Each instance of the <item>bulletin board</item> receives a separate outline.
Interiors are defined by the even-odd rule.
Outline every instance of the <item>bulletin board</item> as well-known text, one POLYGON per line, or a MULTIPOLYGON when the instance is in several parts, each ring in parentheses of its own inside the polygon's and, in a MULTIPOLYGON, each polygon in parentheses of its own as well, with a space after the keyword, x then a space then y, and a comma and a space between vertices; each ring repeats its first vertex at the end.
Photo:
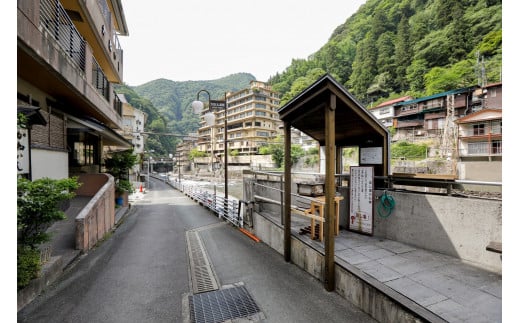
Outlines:
POLYGON ((371 235, 373 235, 373 218, 374 184, 374 166, 350 166, 350 178, 349 185, 350 193, 349 216, 348 226, 349 230, 371 235))

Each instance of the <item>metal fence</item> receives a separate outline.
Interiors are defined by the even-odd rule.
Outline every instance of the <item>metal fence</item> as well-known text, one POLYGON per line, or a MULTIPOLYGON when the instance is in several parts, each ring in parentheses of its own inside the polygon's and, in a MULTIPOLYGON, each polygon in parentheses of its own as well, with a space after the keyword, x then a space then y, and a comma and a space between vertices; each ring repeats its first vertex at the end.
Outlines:
POLYGON ((182 184, 182 182, 174 181, 168 183, 173 187, 182 192, 195 201, 211 210, 219 216, 219 218, 223 218, 234 225, 238 227, 242 228, 244 223, 241 213, 241 201, 231 198, 226 199, 225 197, 217 195, 214 189, 214 193, 195 185, 190 185, 182 184))

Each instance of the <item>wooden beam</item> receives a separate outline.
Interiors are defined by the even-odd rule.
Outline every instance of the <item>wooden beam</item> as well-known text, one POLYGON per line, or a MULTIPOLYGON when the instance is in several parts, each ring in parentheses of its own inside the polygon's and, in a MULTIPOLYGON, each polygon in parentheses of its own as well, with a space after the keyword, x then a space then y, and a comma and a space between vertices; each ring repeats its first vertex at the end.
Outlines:
POLYGON ((330 96, 330 106, 325 111, 325 184, 325 257, 324 280, 325 289, 332 292, 335 288, 334 246, 335 204, 334 198, 335 192, 335 125, 336 95, 332 94, 330 96))
POLYGON ((284 257, 286 262, 291 262, 291 165, 291 124, 288 122, 284 122, 284 182, 284 249, 284 257))

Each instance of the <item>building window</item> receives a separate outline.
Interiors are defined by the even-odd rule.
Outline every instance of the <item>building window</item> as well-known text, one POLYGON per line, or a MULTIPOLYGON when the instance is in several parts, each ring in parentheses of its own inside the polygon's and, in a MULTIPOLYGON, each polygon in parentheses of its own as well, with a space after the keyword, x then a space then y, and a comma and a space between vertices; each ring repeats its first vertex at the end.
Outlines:
POLYGON ((500 140, 496 140, 498 141, 492 141, 492 145, 491 148, 492 150, 492 154, 499 155, 503 154, 502 153, 502 141, 500 140))
POLYGON ((257 131, 257 136, 262 137, 269 137, 269 132, 263 131, 257 131))
POLYGON ((486 155, 488 152, 488 148, 489 146, 487 142, 476 142, 474 143, 468 143, 468 154, 471 155, 486 155))
POLYGON ((473 125, 473 135, 475 136, 484 135, 485 133, 485 125, 483 124, 477 124, 473 125))
POLYGON ((93 165, 94 163, 94 146, 91 144, 86 144, 82 142, 75 142, 74 144, 73 161, 74 159, 76 165, 82 166, 87 165, 93 165))
POLYGON ((501 134, 502 132, 502 122, 500 121, 492 121, 491 125, 492 129, 492 133, 495 134, 501 134))

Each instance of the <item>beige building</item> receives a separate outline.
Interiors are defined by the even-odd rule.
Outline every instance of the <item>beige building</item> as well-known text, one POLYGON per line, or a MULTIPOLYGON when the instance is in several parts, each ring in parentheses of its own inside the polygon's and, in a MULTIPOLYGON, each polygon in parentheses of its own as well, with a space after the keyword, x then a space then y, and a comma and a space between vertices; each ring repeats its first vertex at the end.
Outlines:
MULTIPOLYGON (((277 111, 279 107, 280 101, 278 93, 274 92, 269 85, 263 82, 255 81, 250 81, 250 87, 227 95, 227 112, 228 154, 233 155, 248 155, 255 154, 259 147, 267 143, 269 139, 275 138, 279 134, 281 134, 280 128, 281 122, 279 119, 277 111)), ((201 126, 198 132, 199 137, 198 150, 206 152, 210 157, 213 151, 214 162, 222 162, 224 150, 224 110, 214 111, 216 117, 215 126, 211 127, 207 125, 201 116, 201 126)))
POLYGON ((22 138, 26 138, 26 145, 19 143, 18 162, 18 174, 33 179, 47 177, 59 179, 79 174, 102 172, 104 147, 111 146, 130 148, 131 144, 115 131, 122 126, 122 104, 114 91, 113 85, 123 81, 123 52, 117 37, 128 33, 121 0, 86 1, 82 0, 37 0, 18 0, 17 8, 17 111, 31 117, 25 137, 21 132, 22 138))

